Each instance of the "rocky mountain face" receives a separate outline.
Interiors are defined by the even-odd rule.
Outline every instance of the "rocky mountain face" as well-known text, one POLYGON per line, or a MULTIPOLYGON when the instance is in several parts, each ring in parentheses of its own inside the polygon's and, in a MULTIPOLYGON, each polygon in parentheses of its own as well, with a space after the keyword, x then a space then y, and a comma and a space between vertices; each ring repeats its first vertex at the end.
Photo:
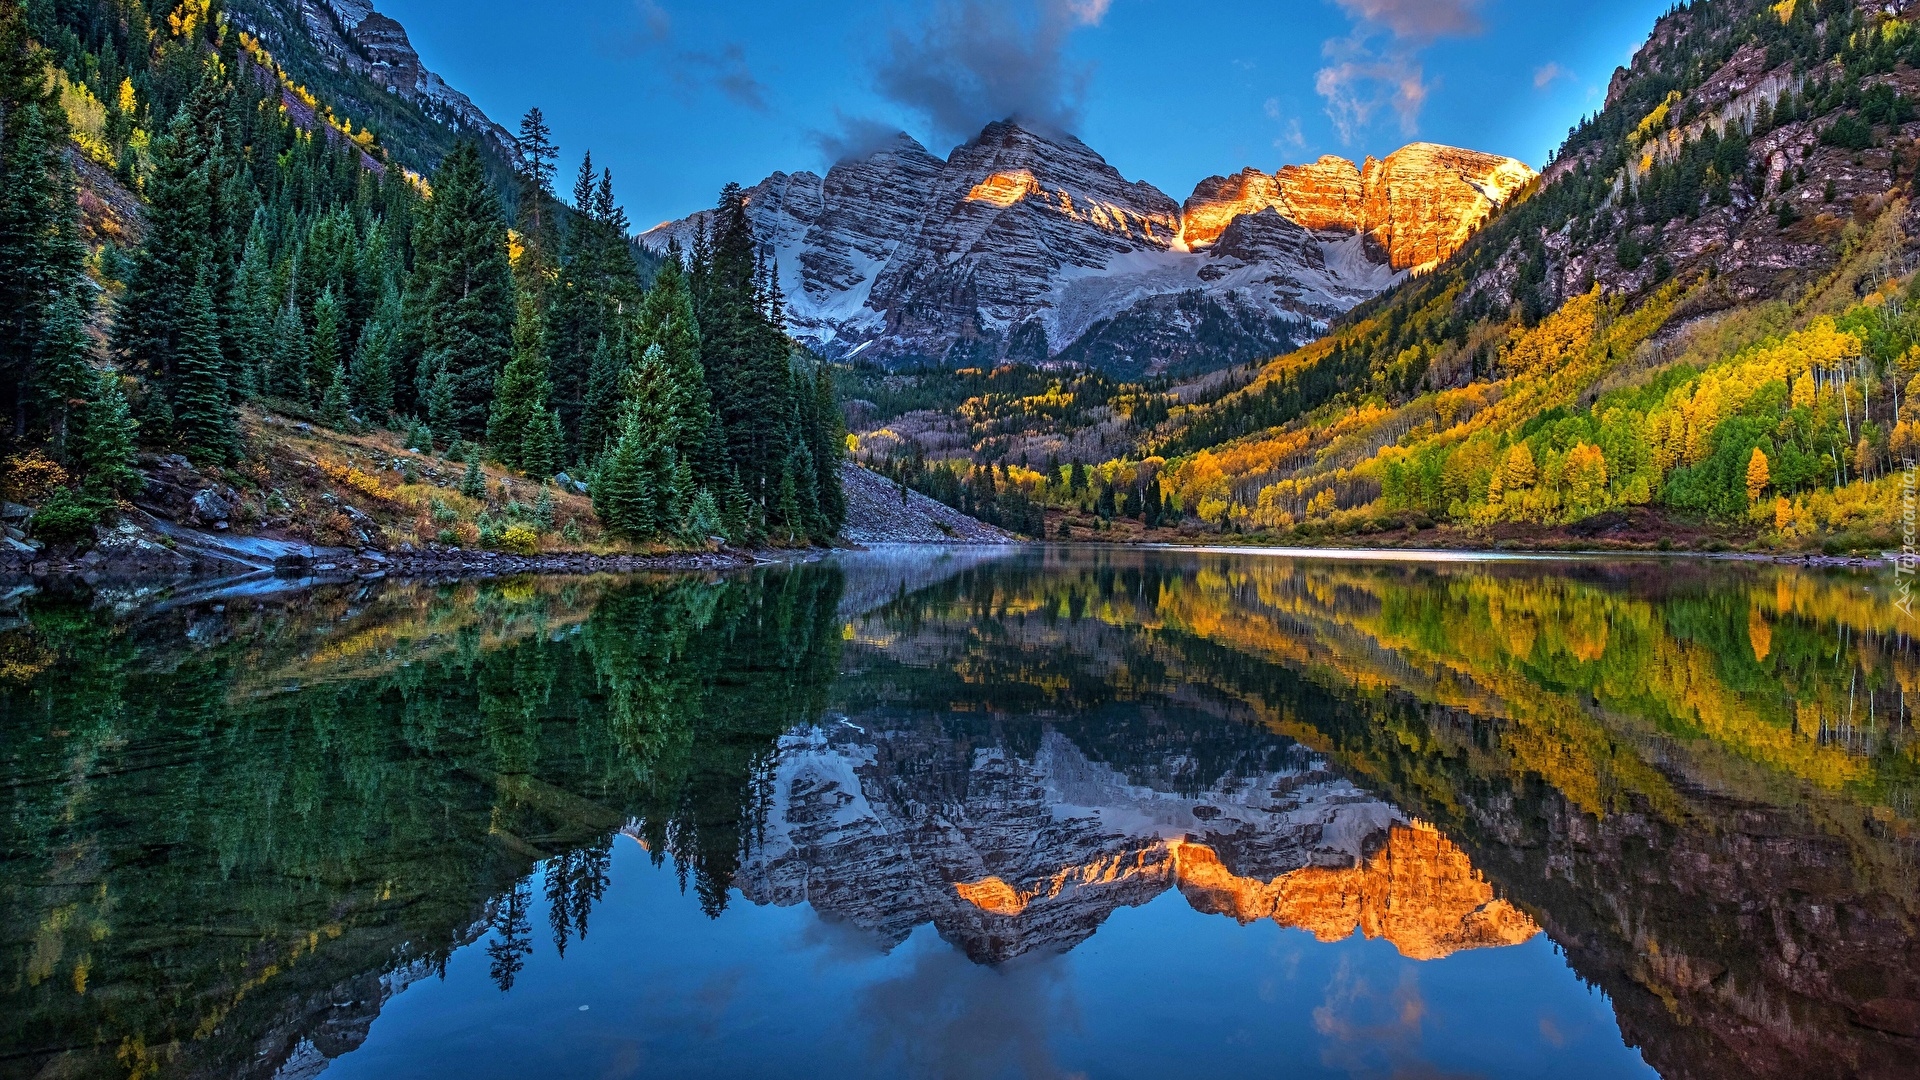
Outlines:
POLYGON ((319 65, 332 72, 362 78, 409 105, 456 136, 477 138, 504 161, 512 156, 517 140, 504 128, 485 114, 467 95, 448 85, 443 78, 426 67, 401 23, 375 10, 370 0, 236 0, 227 7, 235 24, 258 38, 284 62, 310 52, 319 65))
MULTIPOLYGON (((1216 367, 1272 355, 1316 335, 1328 321, 1455 250, 1498 206, 1533 178, 1520 161, 1422 144, 1361 166, 1330 157, 1315 165, 1205 180, 1183 206, 1147 183, 1129 181, 1080 140, 999 121, 942 160, 904 134, 872 154, 835 165, 826 175, 777 173, 745 192, 757 236, 777 260, 794 334, 827 356, 872 359, 891 366, 1077 362, 1128 375, 1216 367)), ((711 211, 650 229, 640 241, 652 250, 691 245, 711 211)))
POLYGON ((998 963, 1029 952, 1064 952, 1092 936, 1111 913, 1177 888, 1195 909, 1248 922, 1266 918, 1338 942, 1359 931, 1391 942, 1409 958, 1433 959, 1466 949, 1518 944, 1539 932, 1531 919, 1499 898, 1456 846, 1325 768, 1327 763, 1301 748, 1254 754, 1200 792, 1185 790, 1176 776, 1126 774, 1052 729, 1025 753, 1006 742, 957 741, 936 728, 886 717, 864 716, 783 737, 773 767, 765 832, 734 881, 753 903, 809 904, 896 944, 927 922, 977 962, 998 963))
POLYGON ((1183 239, 1191 250, 1202 250, 1219 243, 1237 220, 1269 210, 1315 233, 1336 237, 1364 235, 1369 259, 1400 271, 1425 272, 1452 255, 1494 211, 1533 179, 1533 170, 1516 160, 1422 142, 1405 147, 1382 160, 1369 157, 1363 166, 1329 155, 1310 165, 1289 165, 1270 175, 1251 169, 1232 177, 1214 177, 1201 182, 1183 208, 1183 239))

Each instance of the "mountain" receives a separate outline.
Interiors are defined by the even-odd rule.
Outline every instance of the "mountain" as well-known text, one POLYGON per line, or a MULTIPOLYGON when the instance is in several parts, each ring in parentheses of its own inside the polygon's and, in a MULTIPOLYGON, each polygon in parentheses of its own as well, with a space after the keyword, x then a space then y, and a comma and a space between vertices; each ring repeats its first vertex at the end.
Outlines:
POLYGON ((234 25, 259 39, 295 80, 325 91, 323 96, 340 111, 373 128, 396 156, 418 171, 427 171, 461 138, 478 139, 498 167, 511 161, 518 146, 514 137, 463 94, 426 66, 400 23, 376 11, 368 0, 230 0, 225 9, 234 25))
MULTIPOLYGON (((1184 206, 1144 182, 1129 181, 1080 139, 996 122, 942 160, 904 134, 873 153, 838 163, 825 174, 778 172, 745 192, 756 235, 777 259, 793 332, 825 356, 879 361, 888 366, 1071 362, 1129 375, 1216 368, 1274 355, 1318 335, 1330 321, 1423 267, 1442 260, 1534 175, 1514 160, 1423 144, 1361 166, 1329 157, 1316 165, 1204 181, 1184 206)), ((640 241, 654 251, 689 245, 713 217, 704 212, 650 229, 640 241)))
POLYGON ((898 727, 887 717, 862 716, 827 728, 810 728, 785 735, 770 769, 770 800, 762 840, 750 851, 733 883, 750 902, 788 906, 804 903, 874 934, 890 948, 927 922, 978 962, 999 963, 1030 952, 1063 953, 1091 937, 1117 908, 1143 905, 1172 887, 1196 909, 1247 923, 1265 918, 1339 942, 1359 929, 1415 959, 1434 959, 1467 949, 1516 945, 1539 933, 1531 919, 1504 901, 1451 842, 1325 768, 1325 762, 1301 748, 1224 776, 1206 790, 1192 791, 1176 777, 1129 777, 1050 729, 1024 754, 1004 744, 955 746, 938 728, 898 727))
MULTIPOLYGON (((1423 191, 1405 191, 1392 160, 1354 172, 1337 162, 1208 182, 1185 209, 1187 243, 1229 244, 1243 209, 1282 206, 1302 225, 1361 230, 1388 269, 1427 267, 1336 319, 1324 338, 1225 380, 1174 390, 1175 404, 1096 471, 1122 498, 1095 506, 1096 488, 1065 492, 1058 476, 1036 491, 1083 526, 1118 501, 1146 525, 1273 535, 1418 534, 1437 527, 1444 542, 1659 545, 1691 542, 1877 552, 1900 547, 1904 464, 1920 449, 1920 182, 1920 2, 1698 0, 1671 9, 1610 83, 1603 109, 1578 125, 1534 185, 1472 236, 1424 224, 1423 191)), ((1422 176, 1450 170, 1409 163, 1422 176)))

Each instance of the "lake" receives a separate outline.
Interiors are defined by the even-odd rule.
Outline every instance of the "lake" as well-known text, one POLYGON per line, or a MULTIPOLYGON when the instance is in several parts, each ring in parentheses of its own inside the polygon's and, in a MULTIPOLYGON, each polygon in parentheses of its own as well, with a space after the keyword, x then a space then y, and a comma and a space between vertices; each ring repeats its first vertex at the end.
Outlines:
POLYGON ((1237 551, 1032 548, 875 551, 747 574, 155 591, 109 585, 0 595, 0 1077, 1310 1077, 1799 1078, 1920 1076, 1920 746, 1905 697, 1920 668, 1893 574, 1694 560, 1383 560, 1237 551))

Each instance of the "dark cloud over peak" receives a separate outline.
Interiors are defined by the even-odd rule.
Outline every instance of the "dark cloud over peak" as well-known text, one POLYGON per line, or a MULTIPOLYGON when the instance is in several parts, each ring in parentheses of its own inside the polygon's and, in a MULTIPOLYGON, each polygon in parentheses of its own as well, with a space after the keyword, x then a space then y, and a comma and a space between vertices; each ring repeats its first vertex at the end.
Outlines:
POLYGON ((1069 131, 1078 123, 1091 70, 1068 57, 1068 43, 1076 30, 1100 23, 1111 0, 1028 0, 1012 3, 983 0, 943 0, 917 28, 893 30, 875 67, 875 85, 883 96, 924 119, 937 138, 963 140, 991 121, 1011 118, 1044 130, 1069 131))

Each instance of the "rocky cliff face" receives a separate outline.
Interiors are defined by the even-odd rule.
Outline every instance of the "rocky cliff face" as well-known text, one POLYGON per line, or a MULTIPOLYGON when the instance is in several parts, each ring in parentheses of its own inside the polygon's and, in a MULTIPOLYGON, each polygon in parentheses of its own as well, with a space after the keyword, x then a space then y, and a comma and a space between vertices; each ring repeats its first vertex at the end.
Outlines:
POLYGON ((1502 901, 1453 844, 1333 774, 1314 756, 1295 747, 1289 759, 1249 761, 1197 794, 1151 777, 1125 775, 1052 730, 1025 756, 1005 744, 960 743, 921 727, 864 717, 783 738, 774 769, 765 836, 734 881, 752 902, 788 905, 805 902, 896 943, 927 922, 978 962, 1000 962, 1025 953, 1066 951, 1091 936, 1116 908, 1143 904, 1176 887, 1197 910, 1247 921, 1269 918, 1333 942, 1360 931, 1391 942, 1410 958, 1432 959, 1464 949, 1519 943, 1539 932, 1530 919, 1502 901))
MULTIPOLYGON (((1519 161, 1422 144, 1361 167, 1333 157, 1312 165, 1205 180, 1183 207, 1147 183, 1130 182, 1083 142, 1003 122, 990 125, 943 161, 903 134, 875 154, 836 165, 826 175, 777 173, 747 191, 748 213, 759 239, 777 257, 795 334, 828 356, 870 358, 892 365, 1072 361, 1131 375, 1218 366, 1269 356, 1316 335, 1327 321, 1392 285, 1406 273, 1442 260, 1533 174, 1519 161)), ((659 252, 676 240, 685 247, 711 217, 706 212, 650 229, 641 242, 659 252)))
POLYGON ((1533 170, 1515 160, 1467 150, 1422 143, 1406 147, 1382 160, 1368 158, 1362 167, 1339 157, 1324 157, 1312 165, 1289 165, 1271 175, 1248 169, 1233 177, 1214 177, 1201 182, 1183 208, 1183 240, 1190 249, 1203 250, 1218 245, 1236 223, 1270 213, 1328 240, 1363 235, 1367 258, 1398 271, 1425 271, 1452 256, 1493 212, 1533 179, 1533 170))
POLYGON ((425 66, 400 23, 374 10, 369 0, 243 0, 228 6, 236 25, 260 38, 277 54, 284 46, 284 35, 297 27, 327 67, 361 76, 420 109, 426 116, 460 135, 481 139, 503 157, 511 157, 517 142, 512 135, 486 115, 472 100, 425 66))

